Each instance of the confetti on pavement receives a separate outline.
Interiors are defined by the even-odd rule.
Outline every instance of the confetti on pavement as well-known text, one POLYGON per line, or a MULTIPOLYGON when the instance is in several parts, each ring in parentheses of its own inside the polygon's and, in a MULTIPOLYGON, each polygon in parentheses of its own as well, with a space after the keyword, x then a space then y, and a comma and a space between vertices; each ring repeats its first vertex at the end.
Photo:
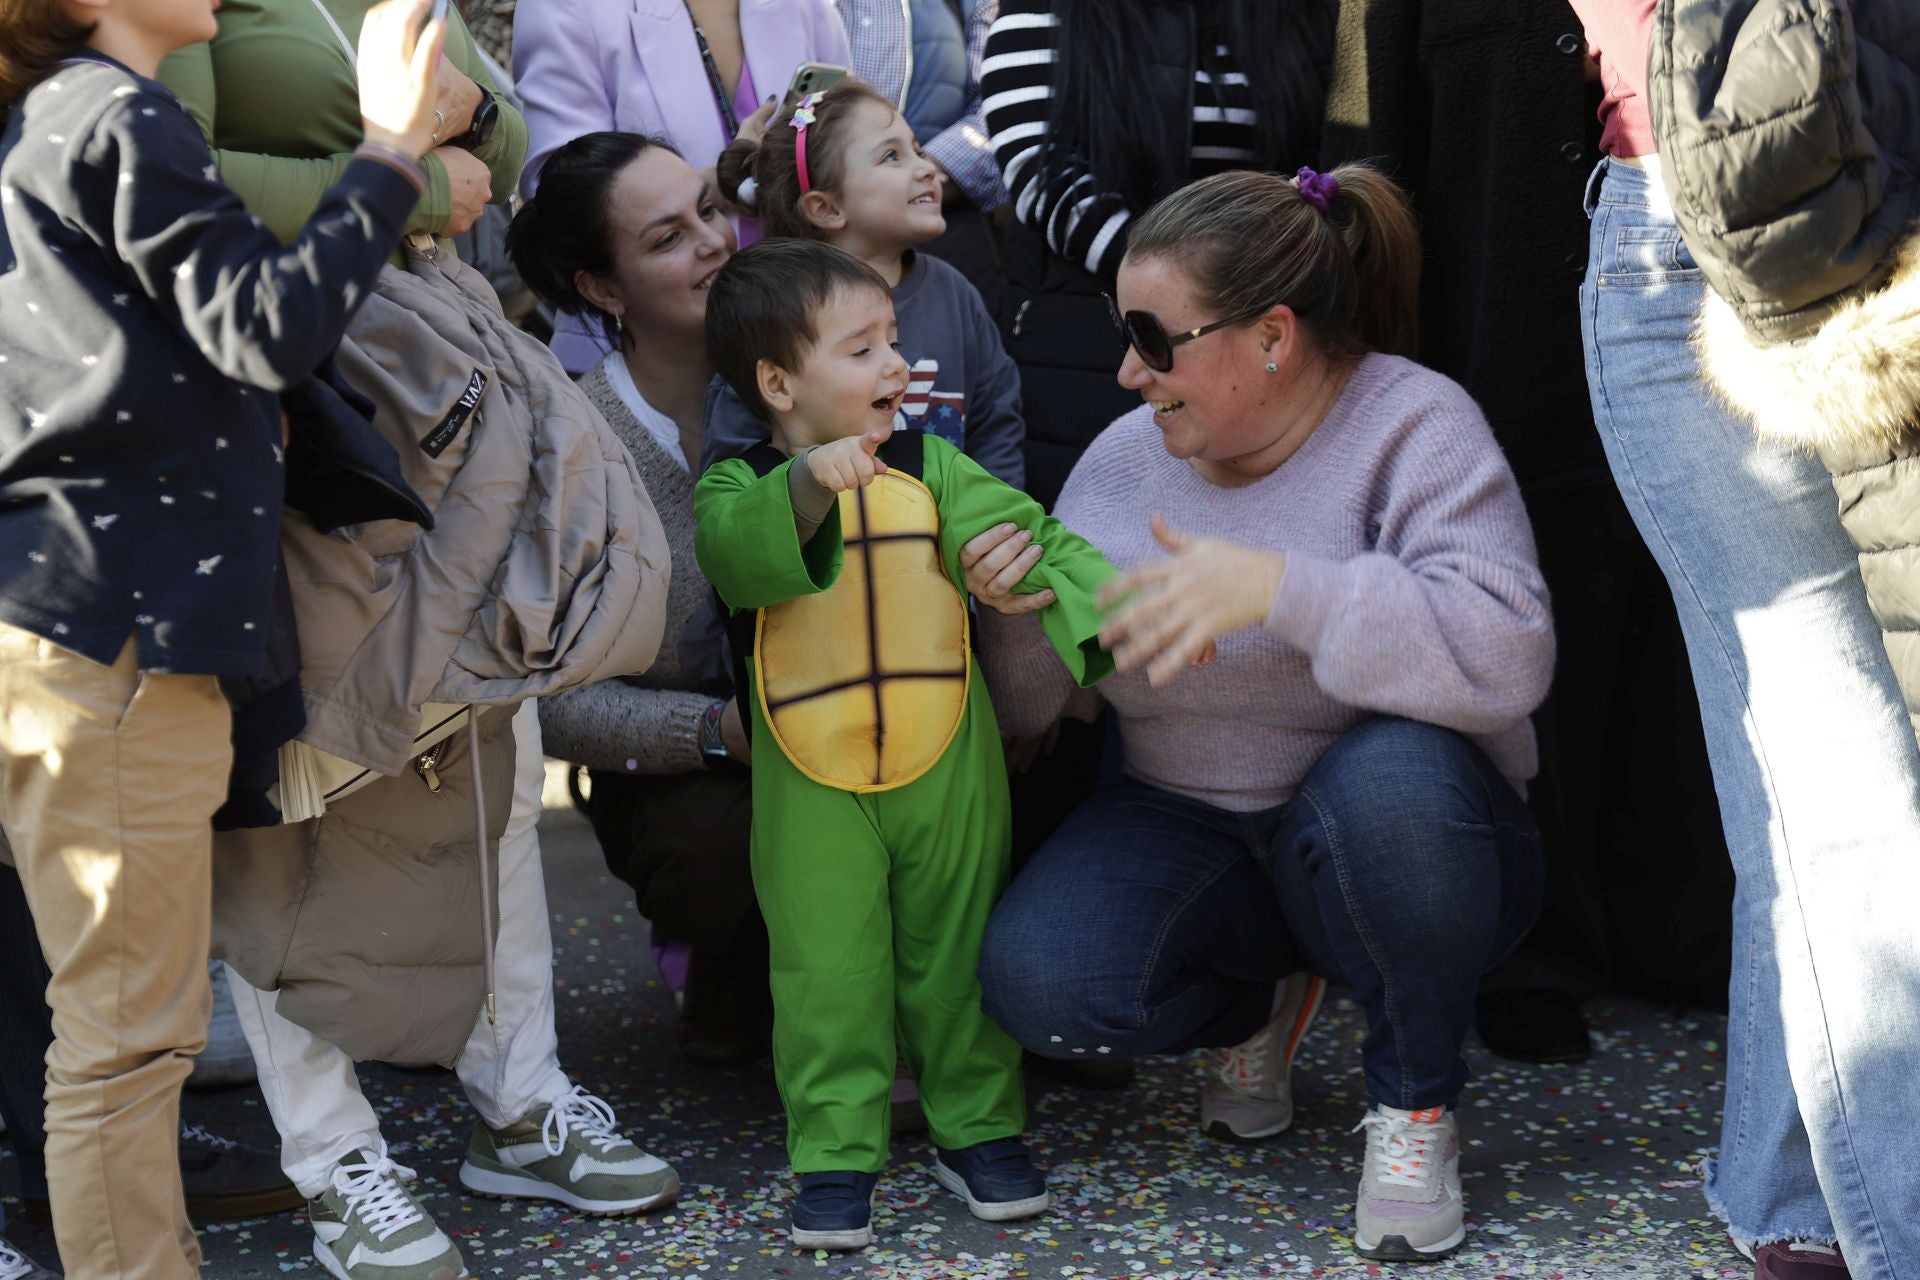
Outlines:
MULTIPOLYGON (((1697 1168, 1715 1140, 1724 1074, 1724 1018, 1673 1014, 1628 1001, 1594 1004, 1596 1057, 1577 1067, 1519 1067, 1471 1050, 1475 1078, 1462 1105, 1469 1234, 1461 1252, 1442 1264, 1374 1264, 1351 1254, 1352 1206, 1361 1142, 1360 1018, 1350 1002, 1330 1000, 1294 1066, 1298 1118, 1292 1131, 1257 1146, 1226 1145, 1200 1136, 1196 1122, 1202 1057, 1145 1061, 1133 1088, 1088 1092, 1030 1073, 1031 1143, 1057 1201, 1050 1213, 1026 1223, 980 1223, 932 1179, 926 1139, 897 1139, 875 1217, 877 1244, 853 1255, 801 1252, 787 1247, 784 1125, 768 1062, 726 1072, 686 1064, 674 1048, 674 1003, 657 978, 630 891, 607 875, 586 822, 564 809, 549 810, 542 824, 554 932, 562 1060, 574 1079, 608 1099, 629 1135, 677 1167, 687 1189, 676 1205, 645 1218, 585 1218, 559 1206, 468 1197, 454 1177, 474 1120, 454 1075, 363 1065, 361 1074, 397 1160, 420 1171, 423 1201, 461 1248, 473 1276, 622 1280, 661 1277, 827 1280, 1196 1280, 1203 1277, 1481 1277, 1487 1280, 1747 1280, 1751 1275, 1703 1204, 1697 1168)), ((205 1229, 206 1280, 291 1276, 323 1280, 303 1216, 290 1214, 205 1229)), ((269 1145, 272 1129, 256 1090, 189 1094, 187 1118, 232 1137, 269 1145)), ((51 1235, 6 1201, 14 1242, 51 1260, 51 1235)), ((0 1162, 0 1190, 17 1190, 10 1156, 0 1162)))

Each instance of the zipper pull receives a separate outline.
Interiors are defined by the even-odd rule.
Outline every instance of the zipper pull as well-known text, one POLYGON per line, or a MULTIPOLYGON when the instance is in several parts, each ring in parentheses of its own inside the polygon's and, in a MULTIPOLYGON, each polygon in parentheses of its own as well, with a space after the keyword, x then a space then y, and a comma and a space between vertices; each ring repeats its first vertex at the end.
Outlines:
POLYGON ((423 754, 415 759, 414 764, 415 771, 423 778, 430 793, 439 794, 443 785, 436 768, 440 752, 437 747, 434 751, 423 754))

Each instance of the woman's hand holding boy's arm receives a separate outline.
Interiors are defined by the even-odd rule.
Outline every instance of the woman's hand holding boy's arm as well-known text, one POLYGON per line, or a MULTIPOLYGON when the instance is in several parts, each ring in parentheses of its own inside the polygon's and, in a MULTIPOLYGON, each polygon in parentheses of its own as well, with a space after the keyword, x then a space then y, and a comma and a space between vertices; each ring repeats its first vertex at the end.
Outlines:
POLYGON ((433 147, 438 71, 446 30, 444 21, 430 23, 423 29, 419 25, 428 12, 431 0, 386 0, 368 11, 360 32, 357 66, 363 133, 368 142, 394 149, 416 161, 433 147))
POLYGON ((847 437, 809 449, 801 458, 816 481, 825 488, 836 493, 867 486, 878 475, 887 472, 886 464, 877 457, 877 450, 889 439, 890 432, 874 431, 860 436, 847 437))
POLYGON ((1056 594, 1048 588, 1025 594, 1016 594, 1014 590, 1041 559, 1044 547, 1032 543, 1032 533, 1010 522, 993 526, 968 541, 960 548, 960 561, 969 593, 983 604, 1002 614, 1013 616, 1037 611, 1055 602, 1056 594))

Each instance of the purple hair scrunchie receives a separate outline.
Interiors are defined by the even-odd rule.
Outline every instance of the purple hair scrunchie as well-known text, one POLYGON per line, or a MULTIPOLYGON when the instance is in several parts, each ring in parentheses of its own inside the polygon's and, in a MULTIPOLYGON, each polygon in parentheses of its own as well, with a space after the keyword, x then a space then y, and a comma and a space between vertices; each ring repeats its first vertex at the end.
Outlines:
POLYGON ((1295 185, 1303 197, 1324 215, 1329 213, 1331 202, 1339 190, 1339 182, 1333 175, 1318 173, 1310 167, 1302 166, 1295 176, 1295 185))

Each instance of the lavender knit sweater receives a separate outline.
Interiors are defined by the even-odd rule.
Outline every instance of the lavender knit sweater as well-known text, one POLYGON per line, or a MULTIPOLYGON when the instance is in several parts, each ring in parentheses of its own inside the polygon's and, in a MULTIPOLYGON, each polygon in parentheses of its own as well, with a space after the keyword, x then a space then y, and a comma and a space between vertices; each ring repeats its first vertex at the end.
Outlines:
POLYGON ((1017 737, 1042 732, 1063 713, 1089 714, 1102 696, 1118 713, 1129 777, 1232 811, 1253 811, 1286 802, 1323 751, 1353 726, 1375 714, 1403 716, 1453 729, 1473 739, 1519 790, 1538 768, 1529 714, 1547 694, 1555 652, 1551 618, 1527 516, 1511 472, 1474 401, 1450 379, 1401 358, 1376 354, 1363 359, 1331 413, 1298 452, 1272 474, 1242 488, 1220 488, 1168 453, 1146 407, 1118 419, 1085 452, 1062 493, 1056 513, 1124 570, 1163 554, 1147 525, 1156 512, 1181 529, 1287 555, 1285 575, 1266 624, 1222 638, 1216 661, 1152 690, 1141 672, 1117 675, 1079 696, 1033 620, 982 611, 981 657, 1004 732, 1017 737))

